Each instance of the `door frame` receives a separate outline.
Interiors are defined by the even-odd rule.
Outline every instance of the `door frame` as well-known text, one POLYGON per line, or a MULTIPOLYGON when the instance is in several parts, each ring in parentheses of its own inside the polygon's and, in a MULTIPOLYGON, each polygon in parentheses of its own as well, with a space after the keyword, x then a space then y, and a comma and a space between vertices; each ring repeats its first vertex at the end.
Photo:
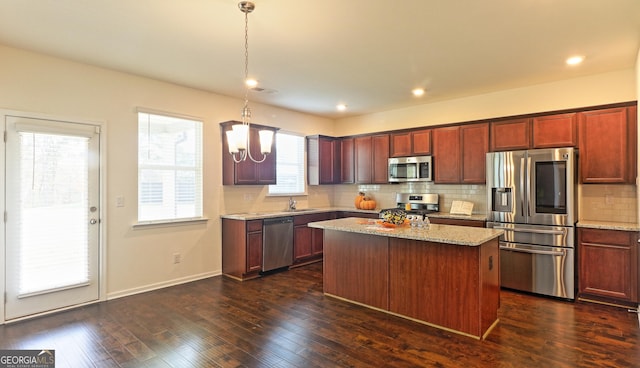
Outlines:
MULTIPOLYGON (((0 295, 2 296, 0 306, 0 324, 11 323, 40 316, 99 302, 106 301, 107 257, 106 246, 107 236, 106 232, 107 226, 107 203, 106 199, 107 167, 106 123, 101 121, 82 119, 64 116, 12 110, 0 109, 0 117, 4 135, 6 117, 11 116, 58 121, 63 122, 94 125, 100 128, 99 148, 100 152, 99 166, 99 222, 98 257, 98 284, 99 295, 97 300, 82 304, 40 313, 5 321, 6 266, 6 260, 5 225, 0 226, 0 295)), ((6 185, 5 170, 5 162, 6 144, 3 138, 0 150, 0 208, 2 212, 0 218, 4 218, 4 213, 6 209, 5 196, 6 185)))

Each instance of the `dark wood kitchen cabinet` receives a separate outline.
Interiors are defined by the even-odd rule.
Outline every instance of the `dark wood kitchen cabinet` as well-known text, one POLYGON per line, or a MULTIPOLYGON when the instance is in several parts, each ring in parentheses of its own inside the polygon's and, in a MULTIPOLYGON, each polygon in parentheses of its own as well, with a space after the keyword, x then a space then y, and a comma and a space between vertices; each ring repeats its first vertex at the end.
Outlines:
POLYGON ((355 171, 354 142, 354 138, 347 137, 349 138, 342 138, 340 141, 341 172, 341 183, 348 184, 353 184, 355 181, 355 171))
POLYGON ((388 182, 388 169, 389 147, 389 134, 377 134, 371 135, 355 137, 354 143, 355 175, 355 182, 361 184, 378 183, 380 184, 388 182))
MULTIPOLYGON (((248 158, 240 163, 235 163, 228 149, 228 144, 225 132, 232 129, 232 125, 241 124, 241 122, 235 121, 221 122, 221 134, 223 142, 222 149, 223 185, 261 185, 276 184, 276 154, 275 135, 272 143, 271 152, 266 158, 264 162, 259 163, 255 163, 248 158)), ((260 160, 263 156, 260 150, 259 131, 265 129, 272 130, 276 133, 276 128, 252 124, 250 125, 250 151, 256 160, 260 160)))
POLYGON ((322 213, 303 215, 298 215, 294 216, 293 265, 300 265, 322 260, 323 248, 323 229, 311 228, 306 225, 311 222, 330 220, 335 218, 335 212, 329 212, 327 213, 322 213))
POLYGON ((518 119, 495 122, 490 123, 490 148, 492 152, 497 151, 505 151, 527 149, 531 147, 531 139, 530 135, 531 127, 531 118, 525 118, 523 119, 518 119))
POLYGON ((578 127, 579 131, 580 166, 580 182, 585 183, 601 184, 608 183, 622 183, 635 184, 637 155, 637 106, 588 111, 579 113, 578 127))
POLYGON ((433 129, 433 141, 434 179, 435 183, 451 184, 466 183, 486 183, 485 159, 489 146, 489 123, 478 123, 433 129))
POLYGON ((435 224, 451 225, 460 226, 479 227, 484 228, 486 225, 486 221, 479 220, 461 219, 446 218, 434 217, 429 217, 430 223, 435 224))
POLYGON ((532 132, 532 149, 542 148, 575 147, 578 145, 577 134, 577 113, 568 113, 566 114, 560 114, 541 116, 533 118, 531 126, 532 132))
POLYGON ((579 266, 578 275, 579 297, 583 299, 629 305, 638 303, 638 232, 610 230, 578 228, 578 254, 579 266))
POLYGON ((307 145, 307 165, 308 185, 333 184, 341 183, 341 149, 340 140, 337 138, 318 135, 306 137, 307 145))
POLYGON ((244 280, 259 277, 259 274, 262 269, 262 253, 263 237, 262 228, 263 224, 262 220, 248 220, 222 219, 222 270, 223 274, 232 278, 240 280, 244 280))
POLYGON ((431 129, 421 129, 419 130, 414 130, 394 133, 390 134, 390 157, 401 157, 412 156, 431 155, 431 129))

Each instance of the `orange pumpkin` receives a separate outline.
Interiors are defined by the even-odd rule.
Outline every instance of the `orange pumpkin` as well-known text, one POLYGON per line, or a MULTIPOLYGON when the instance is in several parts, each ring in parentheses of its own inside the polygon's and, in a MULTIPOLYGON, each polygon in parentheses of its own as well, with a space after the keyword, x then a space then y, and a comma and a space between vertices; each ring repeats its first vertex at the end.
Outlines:
POLYGON ((373 199, 368 197, 364 197, 360 204, 360 209, 368 210, 372 210, 376 208, 376 201, 373 199))
POLYGON ((360 209, 361 203, 363 200, 365 196, 366 195, 362 192, 358 192, 360 193, 356 196, 354 204, 357 209, 360 209))

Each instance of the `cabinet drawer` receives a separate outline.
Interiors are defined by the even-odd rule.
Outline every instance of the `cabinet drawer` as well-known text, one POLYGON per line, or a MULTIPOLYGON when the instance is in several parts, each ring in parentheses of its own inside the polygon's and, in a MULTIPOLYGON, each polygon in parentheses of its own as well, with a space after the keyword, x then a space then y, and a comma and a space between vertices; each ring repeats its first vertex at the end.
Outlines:
POLYGON ((261 231, 263 225, 262 220, 249 220, 251 221, 247 221, 247 232, 250 232, 261 231))
POLYGON ((580 241, 584 243, 592 243, 616 245, 627 246, 633 245, 635 238, 635 233, 633 232, 613 230, 585 229, 584 228, 579 230, 580 237, 580 241))

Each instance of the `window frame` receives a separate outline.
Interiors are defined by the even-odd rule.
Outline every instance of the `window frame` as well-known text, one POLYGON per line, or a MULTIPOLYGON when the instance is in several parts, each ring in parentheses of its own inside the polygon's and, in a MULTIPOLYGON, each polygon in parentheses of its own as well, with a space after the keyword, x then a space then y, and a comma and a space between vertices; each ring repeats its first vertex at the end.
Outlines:
POLYGON ((276 178, 278 173, 283 171, 278 169, 279 163, 278 158, 282 150, 277 143, 277 136, 280 134, 297 137, 301 139, 302 149, 301 159, 303 168, 301 173, 302 177, 300 178, 303 188, 302 192, 272 192, 272 187, 278 187, 278 184, 272 185, 274 184, 268 185, 266 196, 270 197, 287 196, 285 197, 300 196, 308 196, 307 169, 307 155, 306 138, 305 134, 289 131, 278 130, 274 135, 274 139, 276 140, 276 150, 277 154, 276 161, 276 178))
MULTIPOLYGON (((155 226, 172 226, 205 222, 209 220, 204 216, 204 142, 204 119, 196 117, 148 109, 139 108, 136 110, 137 126, 137 158, 137 212, 136 218, 137 222, 133 224, 133 228, 155 226), (196 178, 194 194, 195 198, 193 203, 194 211, 193 216, 183 217, 179 216, 174 212, 173 217, 153 219, 141 219, 141 213, 140 209, 142 196, 141 189, 141 181, 143 170, 165 170, 170 169, 176 179, 176 174, 182 172, 193 172, 196 178), (142 147, 140 143, 141 124, 144 114, 149 115, 150 120, 146 123, 153 123, 152 117, 155 116, 161 119, 180 119, 186 122, 191 122, 195 124, 194 148, 193 163, 192 167, 177 164, 172 165, 153 163, 141 163, 140 158, 142 147)), ((177 192, 179 186, 175 186, 173 196, 174 205, 178 203, 179 195, 177 192)))

